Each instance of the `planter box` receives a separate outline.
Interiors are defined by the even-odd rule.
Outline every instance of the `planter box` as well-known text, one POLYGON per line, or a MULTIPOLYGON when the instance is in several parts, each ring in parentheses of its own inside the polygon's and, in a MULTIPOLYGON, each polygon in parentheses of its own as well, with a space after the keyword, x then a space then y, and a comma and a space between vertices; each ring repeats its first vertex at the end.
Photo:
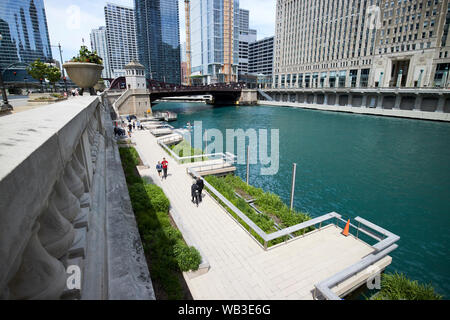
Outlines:
POLYGON ((70 79, 78 86, 81 88, 90 88, 94 87, 97 83, 101 75, 103 69, 102 65, 92 63, 76 62, 68 62, 62 65, 66 70, 70 79))

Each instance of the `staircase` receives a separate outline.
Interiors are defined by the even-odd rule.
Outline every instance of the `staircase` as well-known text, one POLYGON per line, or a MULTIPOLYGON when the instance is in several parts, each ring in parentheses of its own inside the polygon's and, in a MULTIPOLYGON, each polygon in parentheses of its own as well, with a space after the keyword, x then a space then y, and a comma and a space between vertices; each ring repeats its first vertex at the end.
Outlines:
POLYGON ((263 97, 264 97, 265 100, 269 101, 273 101, 272 97, 271 97, 262 90, 258 88, 257 90, 259 94, 263 97))

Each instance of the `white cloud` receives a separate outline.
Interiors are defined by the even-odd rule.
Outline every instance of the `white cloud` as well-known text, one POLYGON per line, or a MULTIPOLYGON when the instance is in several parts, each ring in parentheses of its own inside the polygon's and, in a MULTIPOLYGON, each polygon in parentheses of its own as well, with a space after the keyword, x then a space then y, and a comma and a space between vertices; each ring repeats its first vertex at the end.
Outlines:
MULTIPOLYGON (((78 51, 84 38, 84 43, 90 47, 90 39, 89 35, 92 29, 105 25, 104 12, 104 6, 109 2, 120 5, 134 7, 134 0, 67 0, 63 1, 59 0, 44 0, 46 11, 51 45, 61 44, 63 51, 63 61, 71 59, 78 51), (79 28, 74 18, 74 10, 69 9, 74 6, 80 8, 80 15, 79 28)), ((240 8, 246 9, 250 10, 250 28, 257 29, 258 33, 258 39, 274 35, 275 15, 276 0, 240 0, 240 8)), ((185 13, 184 0, 179 0, 180 32, 180 38, 181 42, 185 42, 185 13)), ((54 58, 59 59, 59 52, 57 48, 52 48, 54 58)))
MULTIPOLYGON (((104 7, 108 1, 88 0, 69 1, 51 0, 45 0, 45 6, 51 45, 57 46, 61 42, 63 53, 63 60, 66 61, 70 59, 78 53, 83 39, 85 44, 90 48, 90 33, 92 29, 105 25, 104 12, 104 7), (78 16, 76 8, 79 8, 79 16, 78 16)), ((121 5, 131 6, 135 5, 133 0, 113 0, 109 2, 121 5)), ((53 57, 59 60, 59 49, 54 47, 52 49, 53 57)))
POLYGON ((258 39, 261 39, 265 37, 273 36, 275 31, 276 4, 276 0, 240 0, 240 8, 244 9, 249 10, 250 20, 250 28, 257 30, 258 34, 258 39))

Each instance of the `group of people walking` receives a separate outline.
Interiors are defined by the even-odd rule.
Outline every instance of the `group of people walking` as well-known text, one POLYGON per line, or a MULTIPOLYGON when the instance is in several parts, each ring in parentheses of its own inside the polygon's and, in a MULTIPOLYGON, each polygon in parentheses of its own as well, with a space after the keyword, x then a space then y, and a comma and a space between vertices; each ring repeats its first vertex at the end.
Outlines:
POLYGON ((158 161, 158 163, 156 166, 156 167, 159 177, 162 179, 160 180, 167 179, 168 161, 167 162, 166 158, 163 158, 162 162, 160 161, 158 161))
MULTIPOLYGON (((193 183, 191 187, 191 196, 192 200, 191 201, 198 206, 201 201, 202 203, 202 191, 204 187, 204 182, 199 176, 193 183)), ((165 157, 163 160, 158 162, 156 165, 156 169, 161 180, 167 179, 168 166, 168 162, 165 157)))
POLYGON ((120 126, 119 126, 116 121, 114 129, 114 135, 117 136, 125 136, 128 132, 128 135, 131 139, 131 134, 133 130, 139 129, 140 130, 144 130, 143 126, 139 120, 133 120, 128 116, 127 115, 128 124, 126 125, 124 120, 123 119, 120 126))
POLYGON ((202 179, 199 176, 193 183, 191 187, 191 195, 192 199, 191 201, 198 206, 200 201, 201 203, 202 201, 202 191, 204 187, 204 183, 202 179))

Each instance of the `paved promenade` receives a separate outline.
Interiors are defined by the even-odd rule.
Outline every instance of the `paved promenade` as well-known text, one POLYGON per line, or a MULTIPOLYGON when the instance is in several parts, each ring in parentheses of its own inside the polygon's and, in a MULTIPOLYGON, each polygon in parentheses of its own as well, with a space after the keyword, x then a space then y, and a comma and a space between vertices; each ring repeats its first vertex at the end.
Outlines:
POLYGON ((313 299, 312 291, 315 284, 331 276, 356 262, 374 250, 370 246, 352 237, 345 237, 340 234, 341 229, 334 226, 329 226, 299 239, 270 250, 264 251, 247 232, 243 229, 209 196, 205 196, 198 208, 191 202, 190 189, 193 180, 186 172, 186 165, 178 165, 159 145, 149 131, 136 131, 132 138, 141 157, 145 164, 149 165, 150 169, 141 170, 141 174, 149 177, 162 188, 170 200, 172 207, 180 228, 186 230, 191 242, 195 245, 210 264, 210 271, 191 280, 185 272, 185 278, 194 299, 313 299), (168 179, 161 181, 154 167, 164 156, 169 162, 168 179))

